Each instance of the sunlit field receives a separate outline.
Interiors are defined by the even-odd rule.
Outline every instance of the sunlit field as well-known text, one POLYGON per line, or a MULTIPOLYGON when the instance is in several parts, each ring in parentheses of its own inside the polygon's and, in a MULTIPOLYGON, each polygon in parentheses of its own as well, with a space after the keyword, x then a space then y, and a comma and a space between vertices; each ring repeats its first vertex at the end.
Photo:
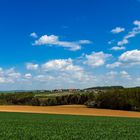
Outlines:
POLYGON ((3 140, 8 140, 6 139, 15 140, 68 140, 100 140, 104 139, 109 140, 116 140, 119 136, 119 140, 127 140, 129 139, 138 140, 140 136, 140 119, 126 118, 104 117, 96 117, 82 116, 60 115, 50 115, 42 114, 10 113, 0 113, 0 139, 3 140))

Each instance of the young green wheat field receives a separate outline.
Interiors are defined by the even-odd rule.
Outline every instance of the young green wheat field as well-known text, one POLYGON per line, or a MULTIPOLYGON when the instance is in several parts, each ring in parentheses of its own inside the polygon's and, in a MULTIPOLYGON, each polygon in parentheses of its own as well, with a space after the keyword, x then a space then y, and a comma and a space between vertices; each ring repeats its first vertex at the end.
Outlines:
POLYGON ((97 117, 83 116, 61 115, 36 114, 24 113, 6 113, 2 112, 1 114, 0 112, 0 140, 139 140, 140 138, 140 119, 132 118, 126 118, 106 117, 97 117))

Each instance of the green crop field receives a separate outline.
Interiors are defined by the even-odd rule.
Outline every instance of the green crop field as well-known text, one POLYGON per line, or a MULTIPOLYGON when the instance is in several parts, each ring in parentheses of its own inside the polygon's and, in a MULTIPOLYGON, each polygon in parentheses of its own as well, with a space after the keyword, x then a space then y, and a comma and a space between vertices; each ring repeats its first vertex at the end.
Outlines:
POLYGON ((0 140, 139 140, 140 138, 140 119, 121 118, 105 117, 95 117, 81 116, 59 115, 34 114, 18 113, 0 113, 0 140))

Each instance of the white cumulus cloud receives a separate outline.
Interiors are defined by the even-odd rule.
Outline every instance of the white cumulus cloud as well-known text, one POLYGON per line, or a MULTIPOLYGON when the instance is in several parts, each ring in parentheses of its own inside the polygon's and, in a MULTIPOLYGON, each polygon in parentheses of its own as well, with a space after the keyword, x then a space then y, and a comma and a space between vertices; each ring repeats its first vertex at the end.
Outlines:
POLYGON ((118 46, 115 46, 110 49, 116 51, 124 50, 127 48, 123 46, 120 47, 118 46))
MULTIPOLYGON (((110 49, 117 51, 120 50, 123 50, 125 46, 126 49, 125 45, 127 45, 128 44, 130 39, 136 37, 136 35, 140 34, 140 21, 139 20, 135 20, 133 23, 133 25, 134 25, 136 26, 132 28, 132 30, 127 33, 122 39, 123 40, 118 41, 116 46, 115 49, 113 48, 110 49)), ((112 30, 113 33, 113 30, 115 34, 115 30, 116 29, 112 30)), ((119 27, 118 30, 119 32, 119 27)), ((116 32, 117 34, 117 29, 116 32)))
POLYGON ((61 41, 59 38, 59 36, 53 35, 45 35, 41 36, 38 40, 35 41, 33 45, 46 45, 50 46, 54 45, 66 48, 69 50, 74 51, 80 50, 82 47, 81 45, 84 44, 88 44, 92 42, 88 40, 73 41, 75 42, 65 41, 61 41))
POLYGON ((135 50, 127 51, 123 53, 119 56, 118 61, 111 64, 107 64, 106 67, 109 68, 114 68, 122 66, 127 66, 127 67, 136 65, 140 65, 140 50, 136 50, 138 49, 135 50))
POLYGON ((111 54, 107 54, 103 52, 93 52, 89 55, 85 55, 86 61, 85 59, 84 64, 86 64, 92 67, 98 67, 104 65, 108 58, 112 56, 111 54))
POLYGON ((29 35, 34 38, 38 38, 38 35, 34 32, 33 32, 29 35))
POLYGON ((30 73, 28 73, 23 76, 28 79, 32 78, 32 74, 30 73))
POLYGON ((120 27, 116 27, 116 28, 111 30, 111 31, 113 34, 117 34, 125 31, 125 28, 120 27))
POLYGON ((140 64, 140 50, 136 50, 138 49, 135 50, 127 51, 120 56, 119 59, 121 61, 125 63, 132 64, 132 65, 135 64, 140 64))
POLYGON ((51 70, 58 71, 56 70, 63 71, 79 71, 83 69, 79 66, 77 66, 73 64, 73 60, 70 58, 68 59, 57 59, 49 61, 42 65, 42 69, 45 71, 53 71, 51 70))
POLYGON ((27 62, 26 67, 28 70, 37 70, 39 66, 38 64, 28 63, 27 62))
POLYGON ((114 68, 119 67, 123 64, 120 62, 115 62, 111 64, 107 64, 106 67, 108 68, 112 68, 110 69, 114 68))

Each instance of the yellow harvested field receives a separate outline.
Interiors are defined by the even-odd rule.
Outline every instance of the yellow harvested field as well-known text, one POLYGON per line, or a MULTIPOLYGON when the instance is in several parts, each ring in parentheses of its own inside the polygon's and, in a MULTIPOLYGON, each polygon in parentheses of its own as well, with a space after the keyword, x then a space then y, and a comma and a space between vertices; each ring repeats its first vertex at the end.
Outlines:
POLYGON ((87 108, 86 106, 82 105, 70 105, 54 106, 48 106, 44 107, 38 106, 12 106, 14 105, 7 106, 3 105, 5 106, 0 106, 0 112, 18 112, 35 113, 52 114, 62 114, 75 115, 79 115, 96 116, 106 116, 123 117, 131 117, 140 118, 140 112, 124 111, 113 110, 103 109, 99 109, 87 108))

